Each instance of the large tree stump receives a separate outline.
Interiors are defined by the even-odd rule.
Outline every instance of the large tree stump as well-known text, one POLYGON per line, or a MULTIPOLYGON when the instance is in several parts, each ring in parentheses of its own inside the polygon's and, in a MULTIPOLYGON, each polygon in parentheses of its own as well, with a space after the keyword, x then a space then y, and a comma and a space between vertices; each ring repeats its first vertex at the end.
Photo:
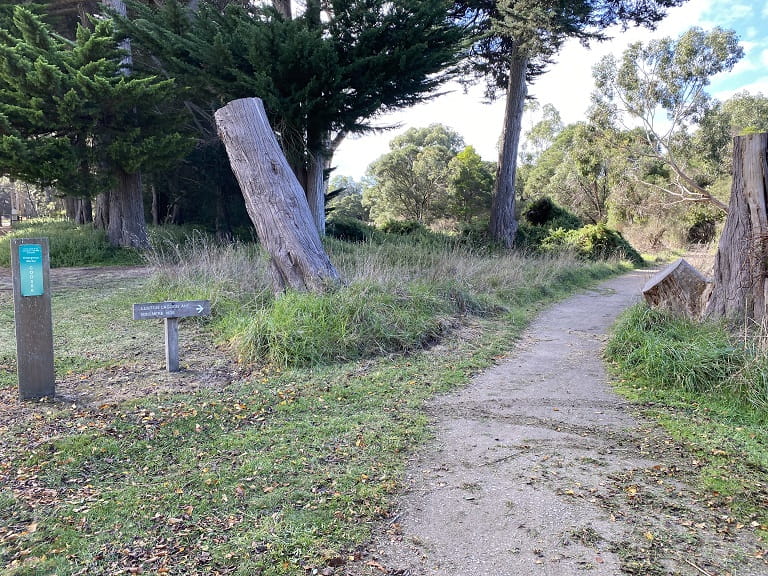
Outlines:
POLYGON ((768 133, 734 137, 733 180, 727 219, 719 244, 715 261, 713 290, 705 311, 708 317, 722 317, 750 322, 763 327, 768 319, 766 308, 768 292, 768 220, 766 208, 768 201, 768 133))
POLYGON ((270 256, 270 266, 276 291, 282 291, 288 288, 301 290, 322 291, 330 285, 338 283, 339 278, 325 251, 311 214, 304 191, 290 167, 269 124, 261 99, 256 98, 234 100, 214 113, 219 134, 226 148, 233 171, 239 183, 246 202, 247 210, 263 246, 270 256))
POLYGON ((704 276, 684 259, 678 259, 653 277, 646 283, 642 291, 646 302, 652 307, 662 307, 693 319, 698 319, 701 315, 705 303, 706 291, 710 284, 704 276))

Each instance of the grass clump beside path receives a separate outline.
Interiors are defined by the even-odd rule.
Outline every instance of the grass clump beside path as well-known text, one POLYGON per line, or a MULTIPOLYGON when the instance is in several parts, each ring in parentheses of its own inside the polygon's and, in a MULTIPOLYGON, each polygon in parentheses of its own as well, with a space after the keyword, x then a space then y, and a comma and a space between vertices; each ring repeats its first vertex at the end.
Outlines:
MULTIPOLYGON (((135 284, 127 293, 119 284, 98 286, 104 301, 211 298, 214 315, 208 324, 184 324, 197 340, 216 337, 228 347, 223 351, 208 348, 211 362, 234 351, 249 364, 233 368, 227 380, 193 392, 153 393, 159 374, 148 367, 146 379, 134 384, 142 393, 133 400, 97 403, 16 404, 11 377, 0 381, 0 483, 0 563, 3 576, 142 573, 186 575, 294 575, 338 573, 368 538, 375 523, 386 519, 409 452, 429 435, 423 405, 432 395, 458 387, 500 355, 542 304, 622 269, 621 264, 584 263, 571 258, 529 258, 512 254, 481 254, 459 247, 407 243, 353 245, 329 241, 331 256, 345 278, 345 286, 325 295, 291 294, 275 299, 269 291, 263 256, 251 245, 219 245, 201 236, 189 245, 167 246, 162 257, 156 255, 157 277, 141 291, 135 284)), ((136 364, 153 337, 127 318, 123 326, 110 306, 91 305, 90 317, 66 329, 78 337, 60 339, 62 357, 73 357, 91 329, 109 329, 114 354, 109 363, 66 366, 69 380, 83 379, 83 386, 106 386, 127 367, 140 379, 136 364), (129 350, 117 344, 130 338, 129 350)), ((4 371, 12 369, 10 358, 4 358, 4 371)), ((57 296, 66 308, 68 292, 57 296)))
POLYGON ((618 389, 641 405, 645 412, 659 420, 675 439, 683 443, 692 452, 699 471, 699 481, 710 497, 729 505, 740 521, 759 529, 768 540, 768 355, 732 336, 724 324, 712 322, 696 323, 644 305, 636 305, 622 316, 607 347, 607 356, 615 364, 619 377, 618 389))

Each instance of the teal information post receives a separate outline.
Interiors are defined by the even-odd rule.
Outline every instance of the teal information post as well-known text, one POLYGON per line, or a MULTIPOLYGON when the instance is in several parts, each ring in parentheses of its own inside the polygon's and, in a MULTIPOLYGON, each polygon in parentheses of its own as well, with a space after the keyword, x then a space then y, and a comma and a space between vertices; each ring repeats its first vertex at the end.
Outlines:
POLYGON ((55 381, 51 300, 49 274, 50 262, 48 238, 35 238, 23 239, 13 238, 11 242, 11 258, 14 294, 14 313, 17 355, 17 367, 20 398, 24 400, 30 399, 51 398, 55 396, 55 381))
POLYGON ((44 281, 43 248, 41 244, 21 244, 18 248, 19 263, 20 271, 20 288, 21 296, 25 297, 40 296, 44 294, 44 281))

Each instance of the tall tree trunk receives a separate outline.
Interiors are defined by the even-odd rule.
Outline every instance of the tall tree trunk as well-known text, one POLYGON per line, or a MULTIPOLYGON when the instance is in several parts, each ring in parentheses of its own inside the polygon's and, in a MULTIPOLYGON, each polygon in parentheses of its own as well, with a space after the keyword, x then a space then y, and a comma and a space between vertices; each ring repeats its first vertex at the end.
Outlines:
POLYGON ((317 151, 309 156, 309 164, 307 173, 306 192, 307 201, 313 220, 318 232, 321 236, 325 235, 325 194, 326 188, 324 174, 326 164, 324 152, 317 151))
POLYGON ((768 299, 768 162, 766 158, 768 151, 768 133, 734 137, 733 168, 733 182, 725 227, 721 236, 715 260, 713 289, 704 314, 711 317, 722 317, 746 321, 765 328, 768 321, 766 306, 768 299))
POLYGON ((62 200, 65 210, 65 216, 68 221, 75 221, 77 217, 77 198, 70 196, 64 196, 62 200))
POLYGON ((85 224, 93 222, 92 205, 91 199, 88 197, 81 197, 76 199, 76 211, 75 222, 78 224, 85 224))
POLYGON ((518 227, 515 211, 515 182, 519 142, 522 126, 523 109, 527 92, 526 75, 528 59, 517 47, 510 56, 509 73, 502 141, 496 177, 494 194, 491 212, 490 231, 491 237, 508 248, 513 246, 518 227))
POLYGON ((234 100, 215 112, 217 128, 227 150, 231 165, 245 198, 247 210, 262 244, 271 257, 270 264, 275 290, 279 292, 289 288, 301 290, 322 291, 340 280, 324 249, 307 203, 305 194, 282 152, 269 123, 261 100, 257 98, 234 100))
POLYGON ((101 230, 107 230, 109 226, 109 215, 110 193, 108 190, 97 195, 96 199, 94 219, 94 227, 101 230))
POLYGON ((145 219, 140 174, 136 173, 129 173, 118 169, 116 173, 117 181, 115 188, 111 191, 109 207, 109 222, 106 235, 113 246, 129 247, 144 249, 148 247, 149 243, 145 219))

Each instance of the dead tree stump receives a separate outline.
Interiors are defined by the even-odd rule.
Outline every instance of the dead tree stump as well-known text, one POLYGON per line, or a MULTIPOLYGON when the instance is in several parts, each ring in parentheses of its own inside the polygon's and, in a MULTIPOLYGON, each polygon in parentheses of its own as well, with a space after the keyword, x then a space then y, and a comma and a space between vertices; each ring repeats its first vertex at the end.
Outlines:
POLYGON ((305 194, 281 150, 268 120, 261 100, 256 98, 234 100, 214 113, 219 134, 226 148, 233 171, 239 183, 246 202, 247 210, 263 246, 270 256, 270 266, 276 291, 283 291, 287 288, 320 292, 339 282, 339 277, 325 251, 310 211, 305 194))
POLYGON ((651 306, 664 308, 693 319, 697 319, 701 316, 710 284, 705 277, 685 260, 681 258, 657 274, 646 283, 642 292, 647 303, 651 306))
POLYGON ((768 298, 768 219, 766 207, 768 203, 768 133, 734 137, 733 181, 727 219, 719 244, 715 260, 713 289, 705 311, 706 316, 717 318, 724 317, 765 327, 768 320, 766 305, 768 298))

